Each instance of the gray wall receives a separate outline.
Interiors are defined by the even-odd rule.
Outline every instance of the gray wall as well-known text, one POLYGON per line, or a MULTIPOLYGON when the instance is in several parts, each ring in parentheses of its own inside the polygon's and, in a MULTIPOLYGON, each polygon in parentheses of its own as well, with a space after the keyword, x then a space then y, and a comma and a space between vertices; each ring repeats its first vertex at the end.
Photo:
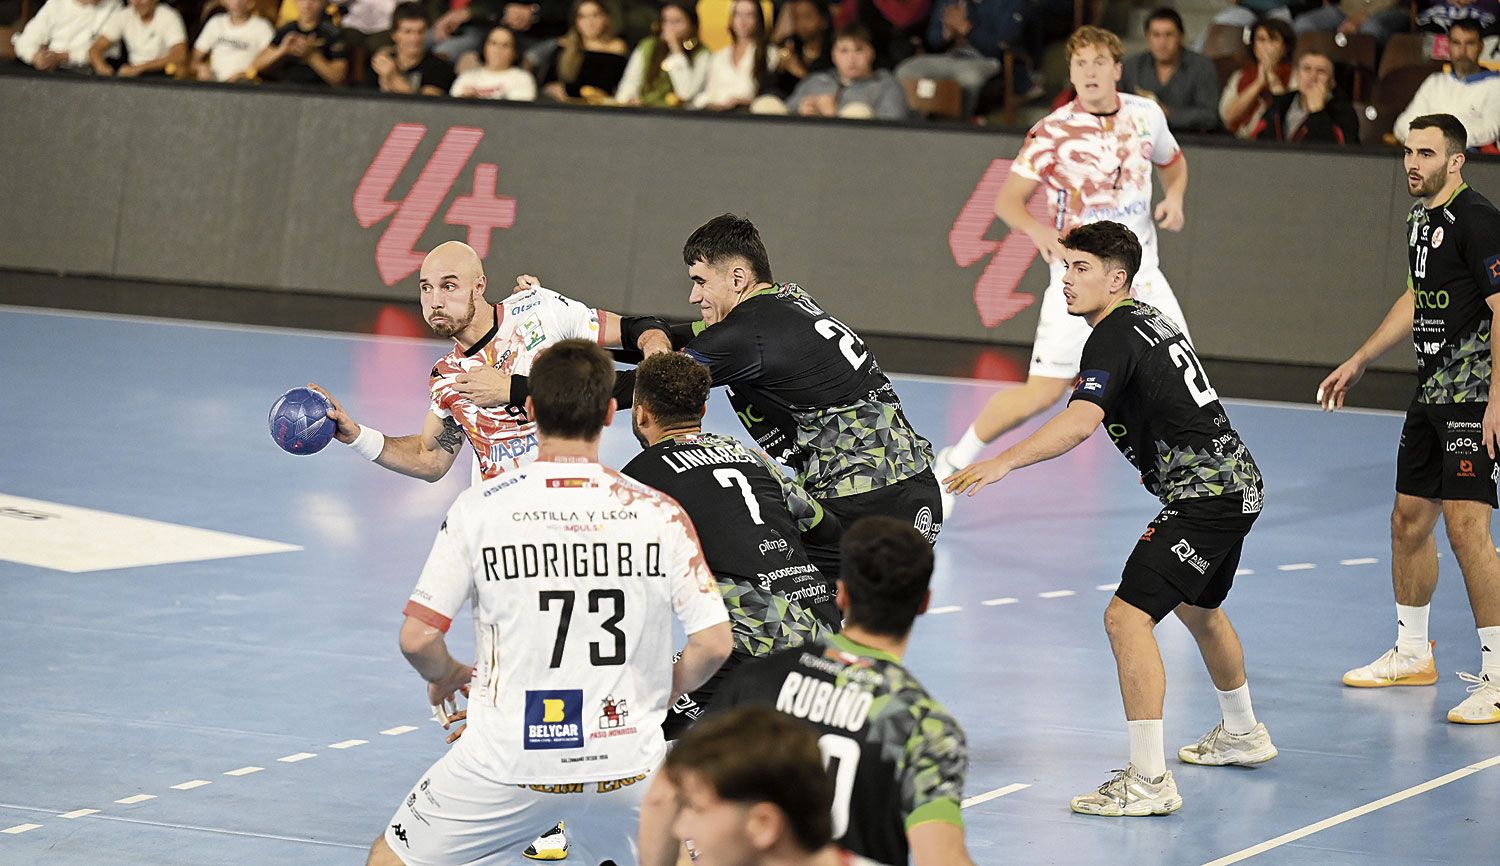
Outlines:
MULTIPOLYGON (((486 269, 498 284, 521 272, 537 273, 550 286, 617 310, 690 316, 681 242, 705 218, 727 210, 750 215, 762 229, 778 279, 797 280, 853 326, 872 332, 1024 343, 1032 336, 1038 303, 988 328, 975 308, 975 287, 1004 231, 986 223, 992 199, 985 189, 970 206, 977 225, 958 219, 993 163, 1015 155, 1020 137, 972 130, 730 118, 384 98, 362 99, 216 88, 0 76, 0 267, 396 298, 415 297, 414 261, 441 240, 466 237, 468 228, 444 222, 454 201, 470 194, 480 164, 496 165, 498 194, 514 201, 514 224, 491 234, 486 269), (366 196, 368 229, 356 217, 356 189, 398 123, 426 128, 389 194, 406 210, 386 215, 377 195, 366 196), (414 189, 446 168, 454 181, 434 183, 426 225, 414 189), (472 154, 433 159, 444 133, 469 140, 472 154), (377 245, 386 231, 393 271, 377 267, 377 245)), ((1409 206, 1395 155, 1271 149, 1191 142, 1187 231, 1162 237, 1162 260, 1206 356, 1328 365, 1343 359, 1373 327, 1405 283, 1402 217, 1409 206)), ((1045 287, 1045 271, 1022 238, 992 272, 1028 298, 1045 287)), ((1500 196, 1500 163, 1470 164, 1469 181, 1500 196)), ((1409 365, 1409 352, 1394 352, 1387 366, 1409 365)))

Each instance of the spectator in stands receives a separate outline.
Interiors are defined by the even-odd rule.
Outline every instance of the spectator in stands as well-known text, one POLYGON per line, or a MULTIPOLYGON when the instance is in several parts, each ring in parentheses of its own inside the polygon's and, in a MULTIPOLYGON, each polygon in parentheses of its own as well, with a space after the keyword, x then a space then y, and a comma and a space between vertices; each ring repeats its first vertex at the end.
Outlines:
MULTIPOLYGON (((832 4, 832 25, 837 30, 854 23, 862 24, 871 35, 871 41, 875 51, 875 68, 890 69, 913 55, 927 30, 928 16, 934 0, 838 0, 832 4)), ((1015 5, 1018 10, 1023 0, 989 0, 988 5, 1015 5)))
POLYGON ((1391 33, 1406 31, 1410 22, 1410 3, 1405 0, 1324 0, 1324 5, 1295 17, 1293 24, 1295 33, 1336 31, 1348 35, 1363 33, 1374 37, 1383 45, 1391 33))
POLYGON ((429 19, 422 7, 416 2, 404 2, 397 6, 392 15, 392 35, 393 47, 379 50, 371 58, 370 69, 373 74, 368 83, 383 92, 440 96, 446 96, 454 83, 455 76, 451 65, 426 49, 426 41, 429 19))
MULTIPOLYGON (((1283 21, 1291 25, 1293 19, 1292 11, 1288 4, 1289 0, 1230 0, 1229 5, 1214 16, 1210 24, 1248 28, 1252 27, 1260 20, 1269 18, 1283 21)), ((1201 39, 1197 49, 1201 50, 1204 46, 1201 39)), ((1207 36, 1206 27, 1204 37, 1205 41, 1207 36)))
POLYGON ((1462 20, 1473 20, 1479 25, 1482 35, 1497 35, 1497 25, 1500 21, 1500 0, 1420 0, 1416 17, 1417 29, 1429 32, 1447 33, 1453 23, 1462 20))
POLYGON ((522 101, 533 101, 536 96, 536 83, 531 74, 517 65, 519 58, 519 44, 515 33, 503 25, 498 25, 490 29, 482 46, 483 60, 482 66, 467 70, 459 75, 449 91, 456 97, 522 101))
POLYGON ((350 0, 339 24, 346 30, 346 41, 356 45, 363 44, 365 51, 371 53, 389 45, 392 15, 399 0, 350 0))
POLYGON ((615 94, 615 100, 625 105, 669 108, 690 105, 704 87, 709 64, 709 53, 698 41, 696 13, 689 0, 665 0, 660 7, 656 33, 641 40, 630 57, 615 94))
POLYGON ((258 55, 251 67, 265 80, 299 85, 340 87, 345 84, 348 73, 348 48, 341 31, 325 18, 323 0, 297 0, 298 16, 295 20, 284 25, 276 32, 271 44, 258 55))
POLYGON ((789 110, 804 116, 875 118, 890 120, 903 120, 911 116, 903 87, 888 71, 874 69, 875 52, 869 33, 861 24, 849 24, 839 30, 833 46, 834 69, 809 74, 793 92, 787 103, 789 110))
MULTIPOLYGON (((1029 6, 1029 0, 937 0, 928 23, 926 42, 932 53, 918 55, 902 62, 895 71, 899 79, 952 78, 962 87, 964 115, 973 115, 981 92, 988 81, 1000 72, 1003 48, 1016 46, 1022 35, 1023 13, 1029 6)), ((1018 80, 1017 89, 1024 92, 1029 88, 1029 76, 1023 76, 1023 69, 1017 68, 1017 78, 1027 77, 1024 87, 1018 80)))
POLYGON ((1159 103, 1173 131, 1211 131, 1220 126, 1218 107, 1219 94, 1217 73, 1213 61, 1183 46, 1184 31, 1182 19, 1174 9, 1162 7, 1148 15, 1144 29, 1149 49, 1124 60, 1120 90, 1151 98, 1159 103))
POLYGON ((216 14, 207 21, 194 44, 193 61, 198 79, 208 81, 235 82, 250 80, 251 65, 260 52, 268 46, 274 37, 274 30, 268 19, 250 13, 250 0, 223 0, 222 6, 226 11, 216 14))
POLYGON ((572 28, 560 38, 556 49, 538 77, 544 93, 556 100, 587 98, 591 101, 600 101, 615 94, 626 65, 627 45, 617 34, 616 26, 606 6, 597 0, 575 0, 571 16, 572 28))
POLYGON ((1480 68, 1478 63, 1483 41, 1479 23, 1473 17, 1454 21, 1448 32, 1450 66, 1447 71, 1434 73, 1425 80, 1406 109, 1396 118, 1393 132, 1397 139, 1404 142, 1414 118, 1431 114, 1449 114, 1461 121, 1468 134, 1468 146, 1473 149, 1495 144, 1500 137, 1500 73, 1480 68))
POLYGON ((1318 51, 1306 51, 1299 57, 1296 67, 1296 88, 1274 98, 1266 109, 1251 138, 1261 140, 1331 143, 1345 145, 1358 144, 1358 118, 1351 101, 1336 89, 1334 61, 1329 57, 1318 51))
POLYGON ((808 74, 832 68, 829 13, 822 0, 785 0, 771 40, 778 51, 772 90, 783 97, 789 95, 808 74))
POLYGON ((770 47, 764 10, 758 0, 732 0, 728 27, 732 43, 714 52, 710 58, 705 86, 694 101, 694 107, 717 111, 735 110, 746 107, 759 95, 770 88, 771 74, 777 60, 777 53, 770 47))
POLYGON ((1250 139, 1271 100, 1291 89, 1292 69, 1289 61, 1295 41, 1291 26, 1280 19, 1268 18, 1254 24, 1251 44, 1246 48, 1251 59, 1231 75, 1223 91, 1219 104, 1219 114, 1226 128, 1239 139, 1250 139))
POLYGON ((90 51, 112 17, 121 6, 120 0, 47 0, 14 40, 15 57, 38 71, 49 72, 60 70, 88 71, 90 66, 90 51))
POLYGON ((118 9, 108 22, 90 50, 90 62, 97 75, 128 77, 175 75, 179 69, 186 69, 188 57, 185 26, 179 13, 171 7, 159 4, 158 0, 130 0, 129 5, 118 9), (117 68, 106 56, 123 42, 125 55, 117 68))

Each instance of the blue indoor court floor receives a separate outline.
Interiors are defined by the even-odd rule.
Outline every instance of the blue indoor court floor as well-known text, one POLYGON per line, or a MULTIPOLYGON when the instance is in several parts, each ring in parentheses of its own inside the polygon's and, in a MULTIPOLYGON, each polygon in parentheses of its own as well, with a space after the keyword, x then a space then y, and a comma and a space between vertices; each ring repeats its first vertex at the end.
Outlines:
MULTIPOLYGON (((445 748, 419 680, 395 646, 401 609, 448 505, 469 479, 465 465, 434 486, 378 469, 336 444, 317 456, 281 453, 266 434, 266 409, 283 390, 313 380, 333 391, 357 419, 395 435, 415 431, 426 409, 426 375, 443 342, 0 308, 0 745, 0 865, 356 864, 412 782, 445 748)), ((1267 475, 1267 509, 1247 542, 1240 577, 1226 607, 1245 642, 1255 704, 1282 753, 1258 769, 1173 767, 1186 805, 1176 816, 1110 820, 1070 815, 1066 799, 1099 784, 1127 755, 1122 711, 1101 615, 1124 558, 1157 507, 1101 434, 1061 460, 1024 470, 960 506, 939 539, 932 611, 918 623, 907 663, 967 729, 971 753, 965 820, 977 864, 1497 863, 1500 726, 1451 726, 1443 715, 1465 695, 1455 671, 1478 669, 1477 640, 1455 561, 1445 554, 1431 621, 1442 679, 1435 689, 1346 690, 1341 672, 1375 658, 1394 641, 1387 526, 1399 415, 1228 400, 1230 415, 1267 475)), ((1169 755, 1213 726, 1219 710, 1188 633, 1171 620, 1159 630, 1169 681, 1166 723, 1169 755)), ((935 442, 953 441, 998 383, 893 375, 915 427, 935 442)), ((605 462, 622 466, 637 446, 620 423, 606 433, 605 462)), ((722 397, 713 398, 709 427, 740 432, 722 397)), ((468 653, 470 630, 453 629, 455 655, 468 653)))

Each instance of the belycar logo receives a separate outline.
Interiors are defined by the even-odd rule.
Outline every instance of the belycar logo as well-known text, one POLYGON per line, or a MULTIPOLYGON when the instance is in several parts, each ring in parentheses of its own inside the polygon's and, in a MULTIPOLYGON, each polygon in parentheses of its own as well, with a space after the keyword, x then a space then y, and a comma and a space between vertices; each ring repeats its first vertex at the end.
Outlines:
POLYGON ((528 750, 541 749, 566 749, 579 748, 584 745, 582 718, 583 699, 581 690, 527 690, 525 696, 523 747, 528 750))
MULTIPOLYGON (((390 286, 416 272, 426 254, 414 247, 446 201, 486 133, 475 127, 452 127, 446 130, 431 156, 402 198, 392 201, 389 196, 427 133, 426 125, 406 123, 396 124, 362 177, 354 193, 353 209, 360 226, 370 228, 388 217, 392 218, 376 244, 375 259, 381 279, 390 286)), ((469 192, 455 197, 442 218, 447 225, 468 227, 466 240, 482 260, 489 254, 492 231, 513 226, 517 207, 514 198, 497 195, 498 167, 492 163, 476 163, 469 192)))

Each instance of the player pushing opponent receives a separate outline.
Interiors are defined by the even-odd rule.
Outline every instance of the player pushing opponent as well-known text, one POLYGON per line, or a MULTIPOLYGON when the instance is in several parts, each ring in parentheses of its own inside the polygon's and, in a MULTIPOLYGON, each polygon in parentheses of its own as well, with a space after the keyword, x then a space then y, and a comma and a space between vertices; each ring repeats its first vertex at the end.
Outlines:
POLYGON ((1095 791, 1072 798, 1071 809, 1089 815, 1136 816, 1172 813, 1183 805, 1172 775, 1165 767, 1162 724, 1165 675, 1153 627, 1173 611, 1192 633, 1218 692, 1223 720, 1195 744, 1180 748, 1179 758, 1188 763, 1213 765, 1262 763, 1278 755, 1264 725, 1256 720, 1251 704, 1240 640, 1220 606, 1232 586, 1244 541, 1263 505, 1261 472, 1230 422, 1183 332, 1158 310, 1130 297, 1131 282, 1141 262, 1141 246, 1129 228, 1107 221, 1078 226, 1062 239, 1063 289, 1069 314, 1083 319, 1093 329, 1082 352, 1082 368, 1067 408, 1032 435, 996 457, 972 465, 944 480, 951 492, 972 494, 1019 468, 1060 456, 1085 441, 1102 422, 1121 454, 1139 469, 1142 482, 1165 506, 1136 544, 1103 619, 1116 659, 1130 737, 1130 763, 1095 791))

